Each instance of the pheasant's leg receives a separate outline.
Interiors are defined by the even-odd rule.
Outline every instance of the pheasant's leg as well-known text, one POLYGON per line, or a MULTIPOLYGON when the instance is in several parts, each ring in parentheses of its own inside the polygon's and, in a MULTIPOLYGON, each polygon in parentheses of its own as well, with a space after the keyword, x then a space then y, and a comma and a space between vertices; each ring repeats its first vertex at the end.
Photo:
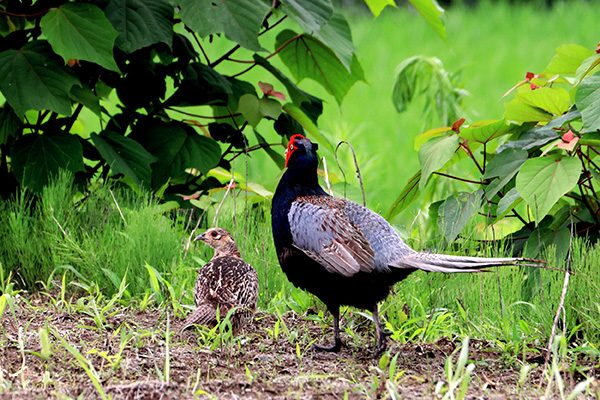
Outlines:
POLYGON ((335 312, 330 310, 333 316, 334 340, 334 345, 329 347, 317 344, 313 345, 315 349, 319 351, 337 352, 342 348, 343 343, 340 337, 339 324, 339 308, 336 308, 335 312))
POLYGON ((380 355, 386 350, 387 346, 387 341, 379 316, 378 307, 376 303, 372 311, 373 318, 375 325, 376 333, 377 345, 374 357, 376 357, 380 355))

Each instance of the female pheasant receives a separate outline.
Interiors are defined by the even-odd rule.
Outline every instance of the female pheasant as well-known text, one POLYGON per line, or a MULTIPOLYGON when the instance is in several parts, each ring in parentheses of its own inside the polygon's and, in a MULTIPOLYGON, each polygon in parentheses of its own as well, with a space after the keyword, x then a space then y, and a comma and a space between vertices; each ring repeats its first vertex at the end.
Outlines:
POLYGON ((386 350, 386 338, 379 319, 377 304, 388 296, 391 286, 417 270, 448 273, 459 272, 480 272, 481 268, 518 264, 523 261, 534 261, 520 258, 482 258, 432 254, 414 251, 406 245, 387 221, 379 215, 354 202, 328 195, 318 184, 317 169, 318 164, 317 145, 302 135, 293 135, 286 150, 286 170, 279 183, 272 201, 272 231, 277 254, 282 269, 293 284, 316 295, 326 306, 333 316, 334 342, 330 348, 315 344, 315 349, 338 352, 342 345, 339 328, 339 306, 344 305, 370 310, 374 319, 377 342, 376 355, 386 350))
POLYGON ((208 245, 216 250, 210 261, 200 269, 196 282, 194 292, 194 297, 197 308, 193 313, 188 316, 181 327, 180 332, 192 324, 209 325, 216 323, 216 313, 218 308, 221 319, 225 317, 231 308, 237 307, 231 316, 232 327, 234 334, 238 332, 240 328, 248 322, 256 307, 259 286, 257 273, 252 266, 241 259, 241 255, 235 242, 231 235, 227 230, 218 227, 209 229, 195 239, 204 241, 208 245))

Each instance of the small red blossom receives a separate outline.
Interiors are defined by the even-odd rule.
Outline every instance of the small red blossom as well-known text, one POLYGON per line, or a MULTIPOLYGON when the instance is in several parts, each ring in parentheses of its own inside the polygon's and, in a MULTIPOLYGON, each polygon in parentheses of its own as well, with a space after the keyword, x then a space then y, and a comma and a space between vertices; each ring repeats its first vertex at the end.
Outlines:
POLYGON ((562 137, 563 142, 560 142, 556 145, 560 148, 568 151, 572 151, 575 147, 579 139, 570 129, 569 131, 565 133, 562 137))
POLYGON ((259 81, 258 84, 261 89, 266 96, 272 96, 279 99, 286 102, 286 98, 284 94, 280 92, 274 91, 273 85, 259 81))
POLYGON ((525 81, 530 82, 530 86, 531 90, 535 90, 536 89, 540 87, 531 82, 532 79, 537 78, 540 76, 531 72, 527 72, 526 74, 525 81))
POLYGON ((596 53, 599 54, 600 54, 600 41, 597 46, 596 53))

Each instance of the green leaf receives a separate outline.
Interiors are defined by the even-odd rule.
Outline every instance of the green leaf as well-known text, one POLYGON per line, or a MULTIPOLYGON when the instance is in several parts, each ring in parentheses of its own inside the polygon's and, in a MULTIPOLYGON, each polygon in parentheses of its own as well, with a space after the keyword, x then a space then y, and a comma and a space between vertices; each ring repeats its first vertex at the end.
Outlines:
POLYGON ((497 215, 496 219, 498 220, 502 218, 518 204, 522 201, 521 195, 519 193, 516 188, 513 188, 507 192, 498 203, 497 211, 497 215))
POLYGON ((41 135, 29 134, 23 136, 16 142, 11 150, 11 161, 14 173, 19 182, 34 192, 40 193, 45 185, 63 168, 72 172, 84 171, 82 146, 77 137, 69 134, 47 134, 41 135))
POLYGON ((256 130, 253 130, 259 144, 265 147, 263 148, 269 156, 275 163, 279 169, 285 169, 285 159, 281 155, 281 154, 273 149, 264 138, 263 136, 259 134, 256 130))
POLYGON ((557 160, 547 157, 539 157, 537 158, 529 159, 521 168, 517 176, 516 183, 516 188, 522 197, 530 207, 536 221, 541 221, 544 216, 546 216, 554 204, 565 194, 574 188, 578 181, 581 168, 581 164, 577 158, 567 157, 557 160))
POLYGON ((482 121, 472 124, 467 128, 462 130, 459 135, 470 143, 476 142, 477 143, 487 143, 497 138, 511 133, 511 128, 505 120, 493 120, 489 121, 482 121))
POLYGON ((574 85, 578 86, 585 77, 593 73, 598 72, 598 67, 600 64, 600 54, 596 53, 584 60, 577 70, 575 77, 575 81, 574 85))
POLYGON ((17 137, 18 131, 21 127, 21 121, 15 113, 11 106, 9 104, 5 103, 0 112, 0 146, 1 146, 7 143, 10 137, 17 137))
POLYGON ((3 94, 18 116, 23 116, 27 110, 50 110, 68 116, 72 114, 69 93, 73 85, 80 85, 79 80, 68 70, 54 59, 52 50, 46 41, 37 40, 29 43, 19 50, 8 50, 0 53, 0 88, 3 94))
POLYGON ((73 100, 82 104, 93 112, 99 117, 101 117, 101 109, 99 101, 99 97, 95 95, 89 87, 85 86, 73 86, 69 94, 73 100))
POLYGON ((453 195, 447 198, 440 206, 438 212, 438 226, 444 230, 444 236, 447 243, 453 242, 463 229, 479 207, 481 203, 482 194, 482 190, 479 190, 474 193, 465 193, 458 195, 453 195))
POLYGON ((261 120, 265 117, 276 119, 278 118, 282 108, 281 104, 276 100, 264 97, 258 98, 252 94, 245 94, 240 97, 238 110, 250 124, 251 126, 256 127, 261 120))
POLYGON ((231 82, 208 65, 197 63, 192 63, 186 67, 183 79, 177 90, 165 103, 167 106, 188 106, 221 103, 224 105, 229 101, 229 97, 233 94, 231 82))
POLYGON ((394 0, 365 0, 365 2, 375 17, 378 17, 384 8, 388 5, 396 7, 394 0))
POLYGON ((317 31, 330 20, 333 14, 333 6, 330 0, 282 0, 281 2, 284 7, 283 10, 286 14, 296 21, 304 31, 311 34, 317 31))
POLYGON ((211 34, 223 32, 223 25, 221 18, 220 11, 217 6, 213 6, 210 1, 200 0, 182 0, 178 2, 180 8, 179 15, 182 20, 188 27, 196 32, 200 37, 204 38, 211 34))
POLYGON ((582 62, 593 54, 590 50, 582 46, 574 44, 566 44, 556 47, 556 54, 552 59, 546 68, 543 73, 549 76, 556 74, 575 74, 582 62))
POLYGON ((320 133, 317 127, 311 119, 298 107, 291 103, 287 103, 281 108, 297 122, 318 141, 321 145, 327 149, 333 154, 334 150, 332 146, 320 133))
POLYGON ((443 167, 453 156, 458 147, 459 141, 459 137, 455 134, 452 135, 433 138, 421 146, 419 150, 419 160, 422 171, 422 176, 419 185, 419 190, 423 190, 427 183, 429 176, 435 171, 443 167))
POLYGON ((171 178, 177 177, 184 173, 187 168, 194 168, 205 175, 220 162, 221 149, 218 143, 212 139, 198 134, 194 129, 176 122, 165 123, 154 121, 148 125, 139 128, 144 132, 134 132, 140 139, 145 148, 158 160, 152 165, 153 177, 153 187, 158 187, 171 178))
POLYGON ((505 104, 505 110, 503 118, 510 121, 521 122, 526 122, 531 121, 535 122, 542 121, 552 121, 553 115, 538 108, 532 106, 524 102, 520 98, 516 98, 505 104))
POLYGON ((445 23, 443 19, 444 14, 444 10, 439 6, 435 0, 409 0, 412 5, 420 12, 425 19, 439 36, 446 42, 447 42, 445 27, 445 23))
POLYGON ((355 55, 353 55, 350 74, 331 49, 314 37, 305 34, 297 36, 292 30, 284 30, 277 36, 276 47, 281 48, 285 42, 291 41, 278 54, 298 82, 306 78, 313 79, 324 87, 327 92, 334 96, 339 105, 348 91, 358 80, 364 80, 364 73, 355 55))
POLYGON ((251 126, 256 127, 262 118, 263 116, 259 109, 259 101, 258 97, 252 94, 243 94, 239 100, 239 104, 237 112, 241 113, 251 126))
POLYGON ((113 56, 113 47, 118 33, 112 26, 100 8, 94 5, 85 3, 65 3, 59 7, 50 10, 42 19, 40 24, 43 32, 55 52, 62 56, 66 63, 69 59, 76 59, 88 61, 98 64, 109 70, 120 72, 113 56))
POLYGON ((326 25, 321 28, 315 35, 318 38, 325 44, 330 47, 346 68, 350 72, 353 55, 356 51, 352 39, 351 31, 348 23, 343 15, 339 13, 334 13, 333 16, 326 25))
POLYGON ((570 97, 568 92, 562 88, 557 88, 541 87, 537 89, 516 94, 516 98, 531 106, 538 108, 555 115, 561 115, 570 109, 570 97))
POLYGON ((259 51, 264 50, 258 40, 258 33, 265 17, 270 10, 269 5, 263 1, 229 0, 210 1, 206 0, 182 0, 178 3, 181 9, 180 16, 186 25, 197 32, 203 37, 213 33, 224 33, 227 38, 252 51, 259 51))
POLYGON ((127 53, 131 53, 139 49, 161 42, 166 44, 171 48, 173 37, 173 9, 168 0, 110 0, 105 9, 106 16, 113 26, 119 33, 115 43, 121 49, 127 53))
POLYGON ((532 149, 543 146, 559 137, 558 133, 548 125, 541 127, 534 127, 527 130, 522 133, 517 140, 507 142, 496 150, 501 153, 505 148, 516 148, 524 150, 532 149))
POLYGON ((518 172, 520 168, 528 159, 528 152, 518 148, 508 148, 495 156, 486 166, 486 170, 483 177, 484 179, 496 177, 504 178, 513 176, 518 172))
POLYGON ((152 171, 150 165, 158 159, 144 149, 141 144, 134 140, 109 130, 105 130, 99 134, 92 132, 90 136, 96 148, 102 157, 110 167, 113 174, 123 174, 131 177, 138 186, 150 187, 152 171))
POLYGON ((575 95, 575 100, 577 107, 581 113, 584 126, 581 132, 583 133, 595 131, 600 129, 600 72, 599 72, 583 80, 579 86, 575 95))
MULTIPOLYGON (((542 250, 551 245, 554 245, 557 259, 564 259, 567 255, 569 248, 570 236, 570 232, 568 228, 564 227, 555 231, 547 228, 542 229, 540 233, 536 232, 530 236, 525 245, 526 251, 523 255, 525 257, 532 258, 536 258, 540 257, 540 246, 542 250)), ((539 277, 534 277, 538 279, 532 279, 531 282, 537 289, 539 292, 539 277)))
POLYGON ((526 151, 516 148, 507 148, 492 159, 486 166, 486 170, 483 178, 487 179, 495 177, 499 177, 500 181, 492 187, 491 183, 486 190, 486 194, 489 199, 493 198, 518 172, 523 164, 528 160, 528 154, 526 151))
POLYGON ((390 221, 401 212, 405 209, 413 202, 418 198, 419 192, 419 184, 421 177, 421 170, 412 177, 409 180, 398 196, 392 204, 386 213, 384 217, 386 220, 390 221))
POLYGON ((254 60, 269 72, 285 86, 291 98, 292 102, 311 118, 314 124, 322 111, 322 100, 303 91, 288 77, 285 75, 278 69, 274 67, 264 58, 254 53, 254 60))

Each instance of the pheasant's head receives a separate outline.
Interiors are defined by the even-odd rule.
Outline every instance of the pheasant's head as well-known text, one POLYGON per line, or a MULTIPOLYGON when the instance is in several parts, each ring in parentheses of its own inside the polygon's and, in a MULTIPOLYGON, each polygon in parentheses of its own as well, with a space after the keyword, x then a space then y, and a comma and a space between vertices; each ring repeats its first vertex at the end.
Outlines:
POLYGON ((195 240, 202 240, 208 245, 216 250, 214 257, 223 256, 234 256, 240 253, 233 238, 229 232, 222 228, 216 227, 209 229, 202 234, 196 237, 195 240))
POLYGON ((291 167, 299 160, 317 160, 316 151, 318 150, 318 146, 315 142, 314 144, 307 138, 299 134, 297 134, 292 136, 287 147, 285 152, 286 156, 286 167, 291 167))

